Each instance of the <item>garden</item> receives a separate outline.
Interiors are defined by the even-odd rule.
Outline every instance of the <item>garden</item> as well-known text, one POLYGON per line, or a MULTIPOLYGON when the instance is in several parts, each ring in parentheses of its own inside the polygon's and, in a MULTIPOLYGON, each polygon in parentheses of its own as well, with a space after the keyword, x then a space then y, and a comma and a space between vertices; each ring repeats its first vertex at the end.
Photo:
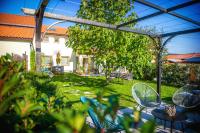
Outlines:
MULTIPOLYGON (((0 109, 1 127, 0 127, 3 131, 16 132, 65 132, 83 132, 92 130, 94 128, 89 128, 85 122, 85 118, 87 115, 87 107, 80 102, 80 97, 85 96, 91 98, 97 98, 100 96, 102 99, 102 103, 107 104, 109 98, 113 96, 118 99, 117 106, 118 109, 127 108, 132 108, 137 105, 132 96, 131 92, 131 88, 133 84, 140 82, 145 83, 154 88, 156 88, 156 82, 148 80, 125 80, 116 78, 107 83, 106 77, 102 76, 90 77, 82 76, 72 73, 66 73, 49 77, 49 75, 45 73, 41 73, 29 72, 24 71, 23 63, 18 62, 13 60, 11 56, 8 54, 0 58, 1 64, 1 81, 0 79, 1 95, 0 109)), ((177 87, 166 85, 162 85, 162 100, 167 103, 172 103, 172 94, 176 91, 177 87)))
MULTIPOLYGON (((26 70, 26 62, 14 60, 10 53, 0 57, 0 131, 9 132, 43 132, 76 133, 111 132, 106 129, 123 129, 123 131, 128 133, 133 132, 151 133, 155 132, 157 124, 155 119, 149 119, 142 124, 142 114, 146 108, 142 104, 138 103, 138 99, 134 97, 133 90, 135 84, 140 83, 147 85, 144 92, 140 89, 142 93, 136 92, 138 97, 142 97, 144 93, 154 93, 157 97, 150 96, 150 98, 144 96, 145 101, 150 102, 155 98, 157 103, 167 105, 164 110, 164 114, 168 113, 168 119, 171 123, 171 132, 172 130, 172 122, 180 120, 175 116, 176 112, 173 99, 175 92, 181 87, 191 83, 189 77, 191 76, 190 69, 191 67, 197 74, 195 78, 195 83, 200 83, 200 75, 198 75, 200 68, 199 64, 180 64, 167 62, 164 57, 168 54, 167 50, 162 44, 162 39, 157 36, 149 36, 155 33, 155 29, 145 29, 145 33, 150 33, 147 35, 139 34, 108 29, 91 25, 77 24, 68 27, 66 47, 72 48, 75 56, 84 55, 92 58, 87 60, 88 66, 95 70, 95 74, 86 74, 84 67, 77 63, 80 70, 75 72, 60 72, 56 70, 56 72, 51 71, 51 65, 46 68, 39 63, 45 62, 41 55, 41 46, 30 51, 30 71, 26 70), (121 69, 132 75, 131 78, 117 77, 112 78, 113 73, 121 69), (119 111, 123 109, 132 109, 131 113, 124 114, 118 118, 119 111), (87 120, 89 115, 92 119, 92 124, 87 120), (95 64, 95 68, 90 67, 89 63, 95 64), (157 95, 159 85, 161 88, 157 95), (100 127, 96 126, 100 123, 100 127), (98 71, 101 67, 101 72, 98 71)), ((82 0, 76 16, 83 19, 116 25, 134 20, 139 17, 135 12, 131 12, 134 7, 133 0, 118 1, 108 0, 101 1, 89 0, 82 0)), ((61 53, 57 51, 56 66, 58 69, 61 62, 61 53)), ((193 94, 196 99, 190 101, 195 102, 199 100, 199 89, 195 89, 193 94)), ((134 30, 135 21, 126 27, 130 30, 134 30)), ((41 38, 37 36, 36 42, 39 46, 41 38)), ((182 95, 186 96, 185 91, 182 95)), ((177 98, 179 102, 181 97, 177 98)), ((53 61, 51 56, 50 61, 53 61)))

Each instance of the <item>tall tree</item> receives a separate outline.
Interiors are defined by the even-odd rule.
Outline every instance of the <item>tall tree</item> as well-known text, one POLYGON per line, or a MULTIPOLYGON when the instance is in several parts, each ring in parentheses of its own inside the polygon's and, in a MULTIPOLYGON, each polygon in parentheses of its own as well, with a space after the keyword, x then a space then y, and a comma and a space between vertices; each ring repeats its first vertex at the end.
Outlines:
MULTIPOLYGON (((141 35, 137 35, 132 33, 123 32, 115 30, 111 30, 103 28, 91 26, 81 25, 77 25, 69 28, 69 41, 68 45, 72 47, 75 51, 81 49, 87 51, 89 50, 94 56, 96 64, 102 64, 104 69, 105 73, 107 79, 112 71, 120 67, 124 67, 125 66, 131 71, 135 74, 142 76, 142 70, 152 59, 151 52, 148 45, 146 45, 149 41, 147 37, 141 35)), ((112 24, 119 24, 136 18, 136 14, 132 10, 134 6, 133 1, 131 0, 82 0, 80 8, 77 14, 78 17, 112 24)), ((134 23, 128 26, 134 29, 134 23)))

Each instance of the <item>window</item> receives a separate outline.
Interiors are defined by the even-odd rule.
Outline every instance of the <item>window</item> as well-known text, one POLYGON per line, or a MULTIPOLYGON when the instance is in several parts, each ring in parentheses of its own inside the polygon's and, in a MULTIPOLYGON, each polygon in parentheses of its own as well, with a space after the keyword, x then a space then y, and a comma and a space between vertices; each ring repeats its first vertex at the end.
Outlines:
POLYGON ((61 59, 61 65, 64 66, 69 66, 70 64, 70 60, 69 56, 62 56, 61 59))
POLYGON ((48 37, 44 37, 43 40, 43 42, 49 42, 49 38, 48 37))
POLYGON ((52 65, 52 57, 50 56, 42 56, 42 66, 47 67, 51 67, 52 65))
POLYGON ((59 38, 57 37, 55 37, 55 42, 58 43, 59 42, 59 38))

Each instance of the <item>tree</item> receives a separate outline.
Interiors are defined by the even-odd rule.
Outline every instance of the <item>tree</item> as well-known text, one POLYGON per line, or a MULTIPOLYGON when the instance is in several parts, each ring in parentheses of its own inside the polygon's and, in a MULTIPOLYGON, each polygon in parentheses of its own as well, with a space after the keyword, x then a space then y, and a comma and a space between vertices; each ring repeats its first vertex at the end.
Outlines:
MULTIPOLYGON (((96 64, 100 64, 103 66, 106 78, 108 78, 111 72, 117 68, 126 66, 127 68, 135 74, 137 78, 142 76, 142 70, 147 64, 151 62, 152 56, 151 51, 149 51, 149 47, 147 44, 149 41, 147 37, 130 33, 120 31, 116 31, 98 27, 82 25, 77 25, 69 28, 69 38, 68 45, 72 47, 75 50, 79 50, 90 51, 89 55, 90 54, 94 55, 94 57, 96 64)), ((119 24, 136 18, 136 14, 130 10, 134 9, 133 8, 133 0, 106 0, 102 1, 96 0, 82 0, 80 8, 77 14, 78 17, 112 24, 119 24)), ((132 24, 128 27, 133 28, 134 24, 132 24)))

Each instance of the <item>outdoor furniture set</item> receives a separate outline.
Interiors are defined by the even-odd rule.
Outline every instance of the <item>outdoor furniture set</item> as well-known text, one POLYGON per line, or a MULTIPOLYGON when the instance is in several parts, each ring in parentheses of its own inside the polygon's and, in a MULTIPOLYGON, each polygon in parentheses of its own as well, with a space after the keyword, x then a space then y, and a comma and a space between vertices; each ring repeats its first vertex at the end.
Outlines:
MULTIPOLYGON (((174 126, 175 122, 181 125, 182 132, 183 130, 184 132, 184 128, 187 127, 188 123, 191 125, 199 124, 200 122, 200 114, 198 111, 196 114, 190 111, 190 109, 192 109, 196 108, 195 110, 199 111, 200 97, 200 90, 197 86, 196 88, 192 86, 188 85, 183 87, 176 92, 173 96, 172 100, 176 106, 167 106, 162 103, 158 94, 153 88, 143 83, 138 83, 132 86, 132 95, 136 102, 137 102, 138 106, 137 108, 152 108, 154 109, 150 112, 154 117, 155 121, 157 119, 164 121, 164 128, 165 130, 167 120, 169 123, 170 121, 170 132, 172 133, 174 126)), ((106 129, 106 131, 112 131, 116 132, 118 131, 122 131, 123 129, 120 122, 123 118, 123 116, 117 116, 116 120, 113 122, 110 118, 110 116, 106 116, 105 120, 102 124, 99 120, 98 115, 94 112, 94 108, 100 106, 104 108, 103 105, 99 104, 96 99, 90 99, 85 97, 81 97, 81 102, 85 104, 87 102, 89 102, 96 106, 90 106, 88 110, 89 116, 90 116, 95 127, 97 129, 101 132, 101 129, 106 129)))
POLYGON ((106 106, 101 104, 95 99, 85 98, 87 97, 82 96, 80 99, 83 104, 89 103, 90 105, 89 110, 88 108, 88 113, 91 118, 94 125, 97 130, 97 131, 102 132, 100 131, 104 130, 108 132, 118 132, 123 130, 123 127, 121 125, 121 121, 122 117, 121 116, 117 116, 114 121, 112 119, 110 115, 106 115, 105 118, 106 119, 102 122, 100 122, 100 119, 99 119, 97 114, 95 112, 95 108, 104 109, 106 108, 106 106))
POLYGON ((179 122, 181 126, 182 131, 184 131, 184 126, 187 126, 188 124, 193 125, 200 123, 200 114, 199 110, 200 100, 200 90, 199 86, 189 85, 187 85, 177 90, 174 94, 172 98, 173 103, 177 106, 167 106, 162 104, 160 100, 159 96, 155 90, 146 84, 140 83, 133 85, 132 92, 132 94, 134 98, 140 107, 152 108, 153 107, 154 108, 151 113, 154 117, 155 119, 159 119, 164 122, 164 128, 165 130, 166 121, 170 121, 170 131, 171 133, 175 122, 179 122), (199 118, 194 119, 194 115, 199 118), (193 112, 190 112, 192 108, 193 112))
POLYGON ((166 126, 166 121, 169 121, 170 123, 170 133, 172 133, 172 130, 175 122, 179 122, 181 124, 181 128, 183 132, 184 130, 184 122, 186 119, 186 115, 185 117, 184 113, 179 112, 175 112, 177 113, 173 115, 168 114, 166 110, 165 112, 165 109, 161 109, 157 108, 153 110, 151 111, 153 112, 151 112, 155 119, 155 120, 158 119, 162 121, 164 121, 164 130, 166 126))
POLYGON ((132 78, 132 74, 130 73, 116 72, 112 72, 110 75, 111 80, 113 78, 121 78, 127 80, 133 79, 132 78))

